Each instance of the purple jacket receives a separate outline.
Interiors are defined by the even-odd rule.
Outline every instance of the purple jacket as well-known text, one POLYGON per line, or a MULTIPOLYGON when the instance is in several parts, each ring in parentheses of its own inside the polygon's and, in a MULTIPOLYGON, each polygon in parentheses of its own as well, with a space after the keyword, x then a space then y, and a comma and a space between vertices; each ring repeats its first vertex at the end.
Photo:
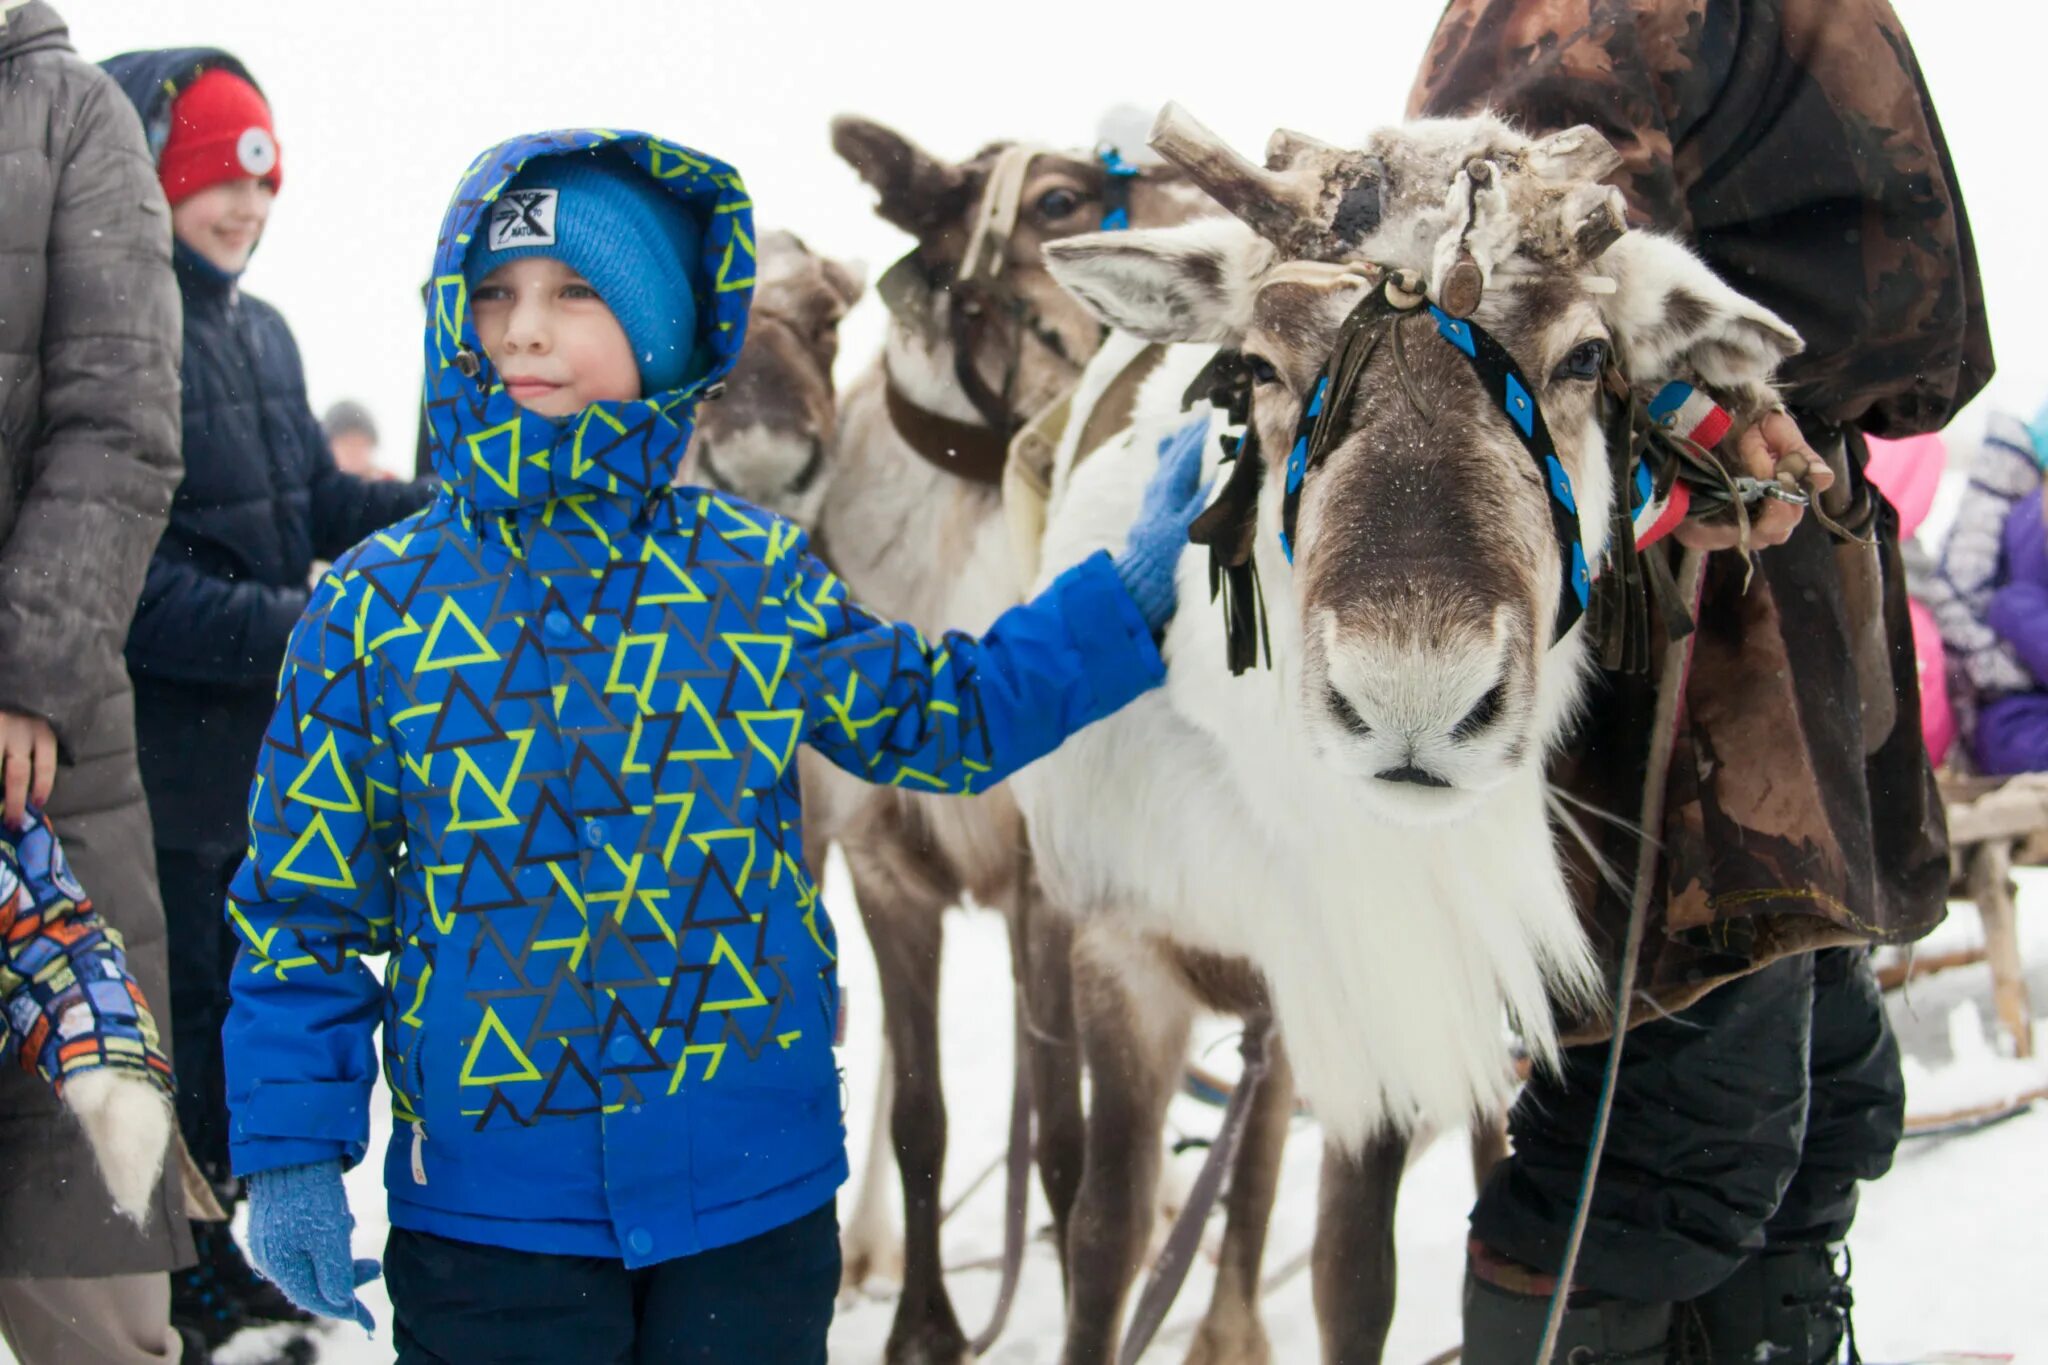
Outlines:
POLYGON ((2041 687, 2048 687, 2048 526, 2043 523, 2043 489, 2037 488, 2016 502, 2007 517, 2003 528, 2000 583, 1989 604, 1987 618, 1994 631, 2011 646, 2041 687))
POLYGON ((2011 648, 2035 679, 2036 689, 1987 699, 1982 708, 1976 740, 1978 762, 1987 773, 2002 774, 2048 769, 2048 526, 2043 523, 2043 491, 2038 487, 2013 504, 2002 533, 1999 584, 1986 610, 1988 625, 2011 648))

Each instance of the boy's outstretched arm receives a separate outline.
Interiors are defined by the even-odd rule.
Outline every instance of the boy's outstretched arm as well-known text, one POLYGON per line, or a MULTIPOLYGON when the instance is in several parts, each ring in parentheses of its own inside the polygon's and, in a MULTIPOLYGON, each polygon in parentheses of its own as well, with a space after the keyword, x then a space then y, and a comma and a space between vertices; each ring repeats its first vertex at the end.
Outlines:
POLYGON ((845 584, 806 551, 800 534, 784 555, 795 566, 784 591, 808 707, 808 737, 832 762, 871 781, 916 790, 958 793, 982 792, 1060 745, 1071 734, 1115 711, 1165 679, 1156 639, 1173 613, 1173 570, 1206 493, 1196 487, 1206 423, 1162 444, 1161 459, 1125 550, 1114 559, 1101 551, 1061 574, 1038 598, 1005 613, 979 638, 957 631, 931 642, 912 626, 879 620, 849 601, 845 584))
POLYGON ((354 1165, 367 1149, 369 1103, 378 1065, 374 1040, 382 996, 381 982, 360 958, 389 948, 393 922, 393 870, 399 834, 396 759, 379 709, 379 671, 363 645, 370 595, 341 569, 323 580, 286 650, 277 704, 250 792, 250 849, 230 888, 226 912, 242 943, 233 972, 233 1001, 224 1030, 227 1096, 233 1117, 231 1152, 238 1175, 337 1158, 354 1165))

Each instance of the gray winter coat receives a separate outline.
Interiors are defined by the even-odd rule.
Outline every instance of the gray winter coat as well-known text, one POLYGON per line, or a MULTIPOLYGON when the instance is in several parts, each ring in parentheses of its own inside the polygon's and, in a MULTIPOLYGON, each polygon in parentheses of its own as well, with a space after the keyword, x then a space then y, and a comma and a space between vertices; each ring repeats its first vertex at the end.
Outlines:
MULTIPOLYGON (((133 704, 122 652, 136 600, 178 479, 180 303, 171 265, 170 218, 134 108, 110 79, 75 54, 60 16, 41 0, 0 10, 0 708, 45 717, 59 736, 60 768, 47 813, 102 917, 124 935, 130 963, 170 1042, 164 920, 156 888, 150 824, 136 765, 133 704)), ((46 1085, 14 1066, 0 1067, 0 1278, 96 1276, 161 1271, 192 1259, 174 1159, 149 1227, 140 1234, 113 1210, 84 1139, 46 1085)))

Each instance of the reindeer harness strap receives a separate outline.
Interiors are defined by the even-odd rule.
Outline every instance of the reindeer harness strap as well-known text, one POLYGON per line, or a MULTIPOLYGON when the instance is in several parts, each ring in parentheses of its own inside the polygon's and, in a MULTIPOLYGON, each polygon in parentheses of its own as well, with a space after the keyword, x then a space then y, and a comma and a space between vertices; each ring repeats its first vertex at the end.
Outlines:
POLYGON ((885 382, 885 404, 891 427, 926 461, 947 472, 971 482, 995 487, 1001 483, 1010 437, 985 425, 947 417, 914 404, 892 380, 885 382))
MULTIPOLYGON (((1560 555, 1561 583, 1553 639, 1561 639, 1583 615, 1590 599, 1591 579, 1570 477, 1557 455, 1532 388, 1504 347, 1470 318, 1454 318, 1432 303, 1426 307, 1440 337, 1465 356, 1485 392, 1501 411, 1534 463, 1549 497, 1549 512, 1560 555)), ((1320 466, 1339 439, 1367 364, 1384 336, 1400 348, 1406 294, 1397 297, 1384 285, 1361 301, 1341 326, 1336 343, 1303 412, 1287 463, 1281 545, 1291 564, 1301 492, 1309 473, 1320 466)), ((1396 366, 1406 388, 1408 366, 1396 366)), ((1420 394, 1409 391, 1409 401, 1421 406, 1420 394)))
POLYGON ((1129 211, 1130 191, 1141 173, 1138 167, 1126 159, 1114 145, 1105 143, 1097 148, 1096 157, 1107 176, 1103 197, 1102 231, 1119 231, 1130 227, 1129 211))
POLYGON ((1433 304, 1428 307, 1440 335, 1468 359, 1476 378, 1505 415, 1523 447, 1535 463, 1547 491, 1553 530, 1560 550, 1561 583, 1553 639, 1561 639, 1582 616, 1590 603, 1592 580, 1580 528, 1579 511, 1569 475, 1557 455, 1534 391, 1504 347, 1473 320, 1453 318, 1433 304))
MULTIPOLYGON (((1559 458, 1532 387, 1503 345, 1477 323, 1427 301, 1409 272, 1392 272, 1348 314, 1302 412, 1284 470, 1280 544, 1291 565, 1305 484, 1340 440, 1368 364, 1384 340, 1393 349, 1395 375, 1411 405, 1427 413, 1406 362, 1403 323, 1425 306, 1439 337, 1462 355, 1534 464, 1545 491, 1561 567, 1553 643, 1588 616, 1600 664, 1611 671, 1641 673, 1650 665, 1650 614, 1660 610, 1668 639, 1689 633, 1692 622, 1663 557, 1640 554, 1688 515, 1729 515, 1746 525, 1748 506, 1767 496, 1804 503, 1797 489, 1731 476, 1710 449, 1728 432, 1729 416, 1708 395, 1681 381, 1667 384, 1645 405, 1612 366, 1605 377, 1607 442, 1617 496, 1603 573, 1597 574, 1586 552, 1572 479, 1559 458)), ((1209 547, 1211 592, 1225 612, 1228 666, 1237 675, 1271 658, 1253 546, 1264 467, 1250 414, 1252 378, 1241 354, 1225 349, 1189 385, 1184 407, 1206 397, 1242 434, 1221 437, 1231 469, 1222 492, 1191 528, 1190 541, 1209 547)))
MULTIPOLYGON (((939 280, 916 249, 885 273, 877 289, 898 319, 926 339, 941 294, 956 383, 982 420, 980 425, 933 413, 916 405, 889 379, 885 395, 891 423, 917 454, 950 474, 992 487, 1000 487, 1011 441, 1027 424, 1029 415, 1014 411, 1015 385, 1026 342, 1032 340, 1077 369, 1087 357, 1073 357, 1063 338, 1020 298, 1008 295, 999 287, 1023 204, 1031 164, 1046 148, 1016 143, 998 152, 983 189, 963 257, 950 280, 939 280), (999 388, 987 382, 976 363, 981 335, 998 317, 1007 317, 1015 330, 999 388)), ((1142 172, 1107 145, 1096 154, 1108 178, 1101 230, 1112 231, 1129 227, 1129 189, 1142 172)))
MULTIPOLYGON (((1241 358, 1225 351, 1188 390, 1191 402, 1206 384, 1212 403, 1226 410, 1244 433, 1225 449, 1234 466, 1221 496, 1191 527, 1190 541, 1211 547, 1211 594, 1224 598, 1229 667, 1238 674, 1256 665, 1265 636, 1262 602, 1250 549, 1262 472, 1255 427, 1250 421, 1250 383, 1241 358)), ((1280 541, 1284 556, 1292 564, 1302 490, 1341 437, 1367 365, 1383 340, 1390 340, 1407 400, 1423 410, 1423 400, 1408 377, 1401 327, 1408 315, 1427 302, 1392 273, 1347 315, 1299 420, 1285 468, 1280 541)), ((1498 406, 1535 465, 1549 499, 1549 509, 1560 558, 1560 589, 1553 639, 1561 639, 1587 611, 1593 584, 1570 477, 1556 453, 1534 392, 1505 348, 1470 318, 1456 318, 1434 305, 1427 305, 1439 336, 1466 357, 1483 389, 1498 406)))

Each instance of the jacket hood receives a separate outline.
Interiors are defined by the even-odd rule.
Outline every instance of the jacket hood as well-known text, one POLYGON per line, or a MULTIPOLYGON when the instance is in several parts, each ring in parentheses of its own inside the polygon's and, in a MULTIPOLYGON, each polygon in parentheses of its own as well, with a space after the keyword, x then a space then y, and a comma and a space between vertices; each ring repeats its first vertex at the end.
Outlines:
POLYGON ((99 64, 116 81, 141 116, 152 161, 159 161, 169 136, 171 103, 199 76, 212 69, 225 69, 262 90, 245 66, 231 54, 218 48, 195 47, 189 48, 135 51, 110 58, 99 64))
POLYGON ((586 129, 530 134, 508 140, 480 156, 463 175, 442 224, 432 273, 425 343, 425 402, 436 472, 450 489, 481 509, 533 506, 573 493, 606 493, 639 499, 670 484, 693 429, 696 406, 731 368, 743 343, 755 271, 751 203, 737 171, 723 161, 643 132, 586 129), (545 157, 583 155, 602 149, 623 156, 687 206, 703 225, 703 245, 694 275, 698 322, 698 351, 709 363, 678 388, 629 401, 601 401, 568 418, 551 418, 522 409, 506 393, 472 326, 463 267, 468 246, 500 192, 529 162, 545 157))
POLYGON ((29 3, 12 6, 0 5, 0 59, 53 48, 69 48, 68 28, 59 14, 43 0, 29 0, 29 3))

